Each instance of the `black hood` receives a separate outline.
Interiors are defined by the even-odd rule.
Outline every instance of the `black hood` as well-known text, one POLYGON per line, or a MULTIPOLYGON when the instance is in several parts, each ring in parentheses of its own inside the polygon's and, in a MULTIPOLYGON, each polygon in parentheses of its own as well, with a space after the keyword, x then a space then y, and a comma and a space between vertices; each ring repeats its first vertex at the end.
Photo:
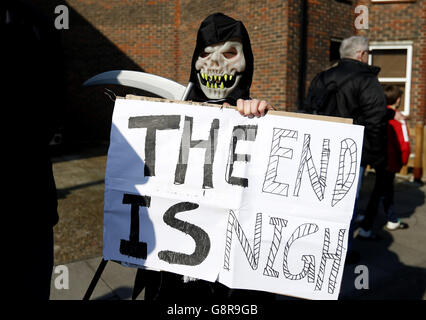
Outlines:
POLYGON ((194 87, 188 97, 188 100, 203 102, 222 103, 226 101, 232 105, 236 105, 236 100, 240 98, 248 99, 250 94, 250 90, 253 74, 253 54, 248 33, 243 23, 227 16, 221 13, 214 13, 206 18, 201 24, 197 36, 197 40, 191 64, 191 69, 190 82, 194 83, 194 87), (195 67, 195 64, 202 50, 207 46, 221 42, 225 42, 236 37, 242 42, 244 55, 246 62, 246 68, 238 85, 225 99, 217 100, 211 100, 202 92, 195 67))

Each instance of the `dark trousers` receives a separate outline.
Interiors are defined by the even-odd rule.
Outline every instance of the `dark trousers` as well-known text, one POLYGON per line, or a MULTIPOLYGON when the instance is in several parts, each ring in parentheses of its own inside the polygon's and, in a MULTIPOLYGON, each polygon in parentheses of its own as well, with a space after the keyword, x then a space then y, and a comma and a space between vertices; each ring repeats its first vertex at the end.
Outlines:
POLYGON ((219 283, 212 283, 207 281, 201 280, 190 281, 185 283, 182 275, 172 273, 163 271, 160 272, 143 269, 139 269, 141 277, 141 284, 145 289, 145 301, 184 301, 188 302, 203 301, 208 301, 214 299, 222 288, 224 293, 227 288, 219 283))
POLYGON ((350 252, 352 248, 352 244, 355 228, 355 222, 356 218, 359 213, 359 202, 360 192, 362 187, 363 179, 366 167, 364 166, 360 166, 360 169, 358 181, 356 187, 357 188, 355 201, 354 208, 348 234, 348 252, 350 252))
POLYGON ((210 282, 202 280, 183 282, 183 276, 168 272, 160 272, 144 270, 144 275, 147 281, 145 283, 145 300, 150 301, 169 301, 192 302, 234 301, 237 302, 258 301, 256 302, 275 301, 275 294, 266 292, 250 290, 234 289, 230 289, 224 285, 218 282, 210 282))
POLYGON ((375 168, 375 175, 376 173, 375 183, 374 187, 369 199, 366 211, 365 218, 362 222, 361 225, 362 228, 367 231, 372 229, 374 224, 375 219, 377 215, 379 206, 381 200, 383 200, 384 208, 387 215, 387 219, 390 220, 393 215, 393 210, 394 186, 394 181, 395 173, 389 171, 384 168, 375 168))

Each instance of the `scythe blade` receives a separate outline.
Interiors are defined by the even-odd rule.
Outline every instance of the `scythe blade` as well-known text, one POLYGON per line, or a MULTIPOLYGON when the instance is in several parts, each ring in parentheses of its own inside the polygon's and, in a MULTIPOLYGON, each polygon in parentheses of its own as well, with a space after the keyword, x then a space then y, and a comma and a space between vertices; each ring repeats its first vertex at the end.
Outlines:
POLYGON ((102 84, 116 84, 139 89, 153 93, 165 99, 178 100, 185 100, 186 98, 187 92, 190 86, 186 87, 176 82, 169 79, 152 74, 137 71, 119 70, 110 71, 104 72, 94 76, 83 83, 83 86, 90 86, 102 84))

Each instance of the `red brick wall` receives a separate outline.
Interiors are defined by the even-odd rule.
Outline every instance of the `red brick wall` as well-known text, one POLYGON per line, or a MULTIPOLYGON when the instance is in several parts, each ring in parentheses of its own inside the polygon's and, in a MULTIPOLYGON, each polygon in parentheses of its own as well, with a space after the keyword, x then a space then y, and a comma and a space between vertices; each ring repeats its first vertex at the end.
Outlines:
POLYGON ((140 91, 117 86, 82 87, 82 83, 89 78, 101 72, 120 69, 149 72, 172 79, 177 79, 177 53, 175 49, 179 40, 177 29, 177 13, 179 13, 179 1, 113 0, 96 1, 92 0, 27 0, 37 5, 52 20, 56 18, 54 11, 56 6, 65 4, 70 10, 69 29, 61 31, 66 64, 66 75, 68 86, 67 106, 62 106, 64 110, 63 122, 65 129, 65 137, 68 141, 97 140, 108 140, 113 107, 113 103, 105 94, 105 87, 111 90, 118 95, 129 93, 140 94, 140 91))
POLYGON ((354 6, 349 4, 333 1, 310 0, 308 4, 309 8, 309 15, 307 47, 307 82, 309 83, 317 73, 330 67, 330 62, 329 58, 330 54, 330 41, 332 38, 339 39, 343 39, 354 35, 354 6))
MULTIPOLYGON (((253 97, 267 99, 278 109, 293 111, 297 110, 300 43, 300 0, 279 1, 275 0, 261 1, 208 1, 181 0, 181 15, 179 31, 180 46, 179 75, 176 80, 185 84, 189 76, 189 67, 195 42, 196 33, 201 22, 208 14, 219 11, 243 22, 248 30, 251 40, 255 62, 255 69, 251 93, 253 97)), ((306 87, 317 72, 329 66, 329 42, 332 37, 343 38, 353 34, 353 7, 349 5, 333 1, 308 0, 308 7, 308 41, 306 87)))
MULTIPOLYGON (((264 1, 246 0, 227 1, 221 0, 210 1, 198 0, 105 0, 101 1, 87 0, 32 0, 53 18, 55 5, 64 4, 70 8, 70 29, 62 31, 67 64, 67 77, 69 84, 69 96, 66 115, 66 125, 74 139, 108 139, 113 104, 104 94, 104 87, 81 88, 82 82, 100 72, 116 69, 138 70, 160 75, 186 85, 189 79, 190 65, 198 28, 202 20, 213 12, 222 12, 244 23, 250 35, 255 62, 254 76, 251 93, 252 97, 267 99, 277 108, 292 111, 297 109, 300 48, 300 0, 268 0, 264 1)), ((425 46, 424 23, 425 1, 408 4, 392 4, 370 5, 368 0, 353 1, 353 5, 331 0, 307 0, 308 12, 305 91, 315 74, 329 66, 329 47, 331 38, 345 38, 355 33, 353 26, 355 17, 354 8, 358 3, 367 3, 370 8, 370 29, 365 33, 374 41, 408 39, 414 42, 412 95, 411 99, 413 114, 416 119, 424 119, 423 107, 425 103, 425 46)), ((124 94, 123 88, 112 87, 115 93, 124 94)))
POLYGON ((287 5, 287 12, 286 18, 288 22, 285 47, 286 47, 285 64, 286 71, 285 76, 286 81, 285 90, 285 110, 290 111, 297 111, 298 93, 298 83, 300 56, 299 58, 300 50, 300 13, 301 15, 300 1, 296 0, 286 1, 287 5))
POLYGON ((358 3, 369 6, 369 29, 359 33, 367 36, 370 41, 399 41, 408 40, 413 41, 412 74, 411 84, 410 107, 410 125, 414 126, 415 123, 424 121, 425 116, 424 109, 425 105, 426 61, 425 36, 426 31, 426 1, 422 0, 406 3, 382 3, 384 4, 371 3, 371 1, 363 0, 358 3))
MULTIPOLYGON (((159 75, 186 85, 189 78, 191 58, 195 45, 197 31, 202 20, 213 12, 222 12, 236 19, 243 21, 250 35, 255 62, 255 69, 251 93, 252 97, 267 99, 280 108, 285 108, 296 91, 287 91, 287 66, 295 63, 288 63, 287 1, 276 0, 260 1, 214 1, 192 0, 157 1, 135 0, 130 1, 106 0, 101 1, 85 0, 69 0, 65 2, 58 0, 33 0, 50 18, 55 19, 54 8, 61 3, 67 5, 70 10, 70 29, 62 32, 67 65, 68 101, 65 112, 64 124, 68 131, 68 136, 74 140, 108 139, 113 103, 105 95, 105 86, 84 88, 80 85, 90 77, 104 71, 122 69, 142 71, 159 75)), ((127 89, 114 86, 108 86, 118 95, 129 93, 127 89)), ((294 81, 294 75, 290 72, 289 81, 294 81)), ((296 4, 298 0, 291 0, 296 4)))
MULTIPOLYGON (((67 2, 70 7, 81 15, 96 29, 130 58, 134 63, 138 65, 147 72, 157 74, 166 77, 174 77, 176 73, 175 68, 175 61, 173 53, 176 46, 177 29, 175 19, 175 13, 178 7, 177 5, 178 1, 161 0, 151 1, 124 1, 110 0, 94 1, 68 0, 67 2)), ((71 21, 70 32, 73 26, 71 21)))
POLYGON ((254 74, 251 92, 251 97, 267 99, 278 107, 283 107, 285 103, 286 27, 286 2, 277 0, 259 1, 212 1, 190 0, 181 0, 179 36, 180 49, 178 63, 178 76, 176 80, 185 85, 189 78, 191 60, 195 44, 197 32, 201 22, 210 14, 216 12, 221 12, 243 22, 249 32, 254 58, 254 74))
MULTIPOLYGON (((422 17, 423 25, 421 28, 422 31, 419 40, 421 51, 419 61, 420 59, 419 65, 420 71, 421 69, 420 76, 418 82, 419 82, 418 86, 419 94, 419 107, 423 108, 423 112, 426 107, 426 27, 425 23, 426 19, 426 1, 423 1, 421 5, 420 11, 422 12, 422 17)), ((426 123, 426 115, 424 112, 423 123, 426 123)), ((426 174, 426 169, 425 172, 426 174)))

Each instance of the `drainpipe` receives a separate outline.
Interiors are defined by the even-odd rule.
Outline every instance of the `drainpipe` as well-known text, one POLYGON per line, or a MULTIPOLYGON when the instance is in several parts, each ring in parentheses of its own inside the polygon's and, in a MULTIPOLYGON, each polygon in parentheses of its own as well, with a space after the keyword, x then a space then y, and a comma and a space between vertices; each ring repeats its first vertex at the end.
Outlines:
POLYGON ((423 146, 424 124, 422 123, 418 123, 416 124, 415 133, 415 151, 414 166, 413 170, 414 180, 420 182, 423 176, 423 146))
POLYGON ((307 17, 308 9, 308 5, 307 0, 301 0, 300 17, 299 19, 300 23, 300 27, 299 34, 300 38, 299 49, 299 61, 298 84, 298 98, 297 102, 298 110, 303 110, 303 102, 305 98, 305 91, 306 69, 306 59, 307 51, 306 47, 307 37, 307 27, 308 21, 307 17))

